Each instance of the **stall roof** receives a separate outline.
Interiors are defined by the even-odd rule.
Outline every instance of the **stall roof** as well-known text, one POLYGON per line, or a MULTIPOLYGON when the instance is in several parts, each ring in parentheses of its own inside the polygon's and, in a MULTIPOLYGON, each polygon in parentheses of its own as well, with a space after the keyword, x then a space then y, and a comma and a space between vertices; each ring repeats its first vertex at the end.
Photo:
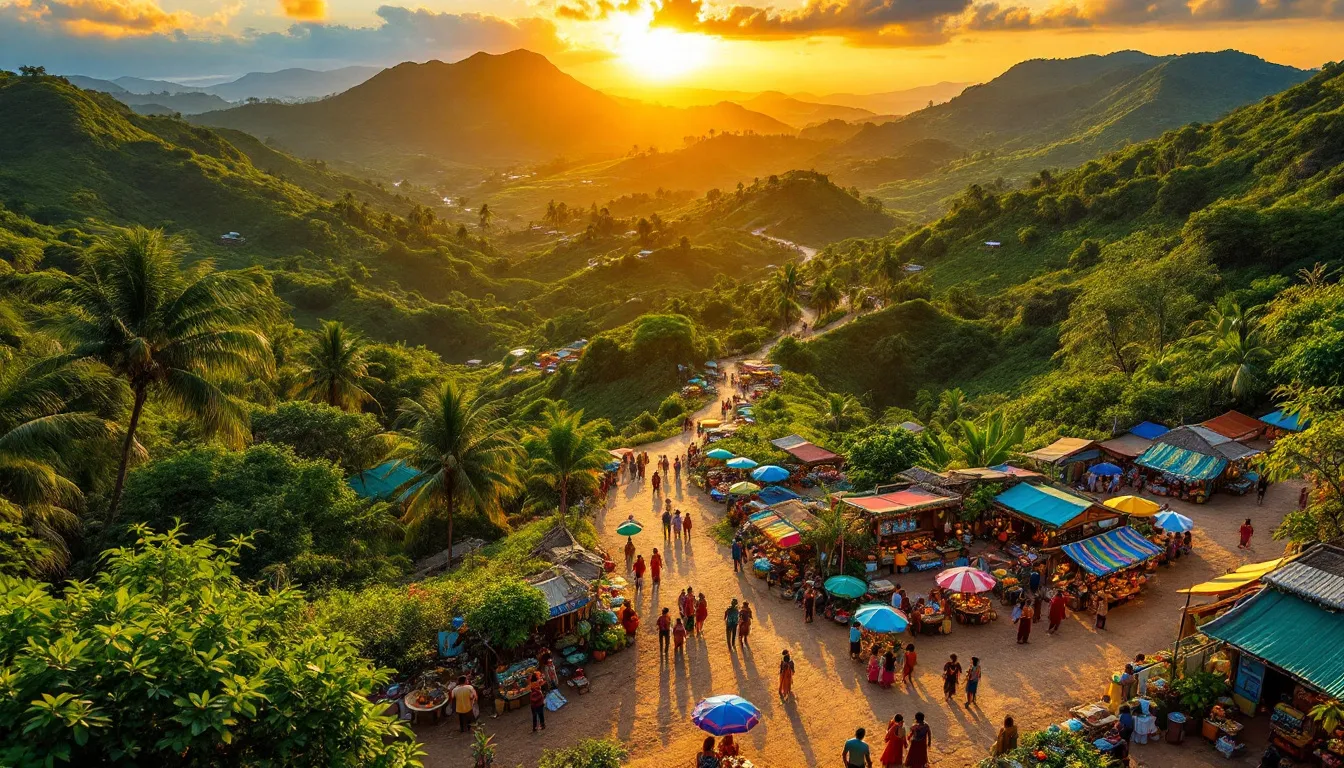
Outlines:
POLYGON ((994 471, 1010 476, 1022 478, 1041 478, 1045 477, 1041 473, 1009 464, 1003 464, 988 468, 994 471))
POLYGON ((1169 431, 1169 428, 1164 425, 1148 421, 1144 421, 1129 430, 1129 433, 1148 440, 1153 440, 1169 431))
POLYGON ((943 496, 918 487, 872 496, 850 497, 842 498, 843 502, 872 514, 879 515, 903 513, 918 509, 955 504, 959 499, 955 497, 943 496))
POLYGON ((1084 569, 1095 576, 1104 576, 1133 566, 1158 556, 1163 550, 1128 526, 1123 526, 1077 542, 1063 545, 1062 551, 1084 569))
POLYGON ((924 432, 926 428, 924 426, 912 421, 905 421, 898 425, 898 427, 912 433, 917 434, 924 432))
MULTIPOLYGON (((416 476, 417 471, 399 461, 389 461, 378 466, 355 474, 347 480, 347 484, 360 496, 367 499, 386 500, 394 498, 397 489, 416 476)), ((415 488, 403 491, 398 500, 404 500, 415 488)))
POLYGON ((1152 440, 1133 433, 1128 433, 1100 443, 1100 448, 1109 453, 1126 458, 1131 459, 1138 457, 1152 445, 1152 440))
POLYGON ((1227 643, 1300 679, 1336 698, 1344 697, 1344 614, 1325 610, 1294 595, 1271 588, 1262 591, 1200 628, 1204 634, 1227 643))
POLYGON ((1181 593, 1202 595, 1226 593, 1240 589, 1260 579, 1283 563, 1283 557, 1271 560, 1259 563, 1254 563, 1243 566, 1234 571, 1186 589, 1176 590, 1181 593))
POLYGON ((807 531, 815 525, 815 513, 807 504, 797 499, 784 501, 773 505, 769 508, 791 523, 801 531, 807 531))
POLYGON ((1281 409, 1261 417, 1260 421, 1270 426, 1280 429, 1290 431, 1300 431, 1306 427, 1308 423, 1301 419, 1301 413, 1288 413, 1281 409))
POLYGON ((1344 548, 1331 544, 1323 544, 1313 548, 1292 562, 1267 575, 1264 580, 1278 589, 1334 610, 1344 610, 1344 548))
POLYGON ((778 486, 767 486, 757 493, 757 499, 767 505, 772 505, 781 503, 786 501, 800 498, 799 495, 785 488, 778 486))
POLYGON ((769 441, 772 445, 782 450, 786 450, 809 442, 804 438, 795 434, 769 441))
POLYGON ((1095 441, 1081 438, 1064 437, 1045 447, 1024 455, 1030 458, 1048 464, 1052 464, 1060 462, 1095 446, 1095 441))
POLYGON ((1248 447, 1206 427, 1199 425, 1177 427, 1156 439, 1154 444, 1167 444, 1207 456, 1233 461, 1257 454, 1258 450, 1248 447))
POLYGON ((1232 410, 1215 418, 1202 422, 1203 426, 1223 436, 1233 440, 1243 440, 1252 439, 1264 429, 1265 425, 1259 420, 1234 410, 1232 410))
POLYGON ((777 547, 783 549, 791 548, 801 543, 801 530, 771 507, 748 516, 748 522, 777 547))
POLYGON ((1165 443, 1156 443, 1136 459, 1137 464, 1186 480, 1195 481, 1211 480, 1220 476, 1227 466, 1227 461, 1220 457, 1202 454, 1188 449, 1165 443))
POLYGON ((563 566, 555 566, 527 579, 531 584, 541 591, 547 600, 551 618, 555 618, 575 612, 585 606, 591 600, 589 585, 568 568, 563 566))
POLYGON ((1026 483, 1021 483, 996 496, 995 501, 1012 511, 1055 528, 1063 527, 1083 513, 1093 505, 1091 501, 1050 486, 1039 486, 1026 483))
POLYGON ((844 461, 839 455, 818 446, 797 435, 791 435, 786 437, 772 440, 771 444, 783 450, 804 464, 820 464, 844 461))

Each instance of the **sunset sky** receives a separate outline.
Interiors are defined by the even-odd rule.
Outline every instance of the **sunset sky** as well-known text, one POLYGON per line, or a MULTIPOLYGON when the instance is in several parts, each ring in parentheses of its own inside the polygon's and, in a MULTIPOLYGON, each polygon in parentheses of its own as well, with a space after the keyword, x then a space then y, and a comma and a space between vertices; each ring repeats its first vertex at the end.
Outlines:
POLYGON ((1026 58, 1059 57, 1133 49, 1159 54, 1235 48, 1281 63, 1313 68, 1344 54, 1344 0, 1060 0, 824 0, 430 0, 420 3, 353 0, 0 0, 0 68, 39 63, 56 73, 112 77, 125 74, 179 79, 231 75, 296 66, 325 69, 351 64, 389 65, 404 60, 459 59, 479 50, 501 52, 522 47, 545 54, 570 73, 594 86, 629 90, 656 85, 755 90, 868 92, 899 89, 941 81, 983 81, 1026 58))

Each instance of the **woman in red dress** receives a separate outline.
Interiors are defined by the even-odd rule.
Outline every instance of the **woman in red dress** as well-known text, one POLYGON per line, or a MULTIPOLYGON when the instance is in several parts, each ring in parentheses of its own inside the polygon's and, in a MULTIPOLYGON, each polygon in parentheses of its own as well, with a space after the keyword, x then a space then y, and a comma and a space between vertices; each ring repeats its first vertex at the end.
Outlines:
POLYGON ((929 727, 924 721, 924 716, 922 712, 915 715, 915 723, 910 730, 909 743, 909 751, 905 761, 908 768, 925 768, 929 765, 928 751, 931 744, 931 731, 929 727))
POLYGON ((902 673, 902 681, 907 684, 911 683, 917 659, 914 644, 907 644, 902 673))
POLYGON ((906 734, 902 714, 896 714, 889 724, 885 738, 886 746, 881 756, 880 764, 886 768, 902 765, 906 743, 906 734))

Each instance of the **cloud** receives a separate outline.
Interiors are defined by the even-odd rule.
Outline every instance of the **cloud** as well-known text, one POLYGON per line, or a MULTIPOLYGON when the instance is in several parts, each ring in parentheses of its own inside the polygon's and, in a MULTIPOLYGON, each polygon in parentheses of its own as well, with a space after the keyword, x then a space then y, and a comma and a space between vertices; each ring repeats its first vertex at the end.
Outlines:
POLYGON ((325 0, 280 0, 281 9, 285 16, 289 18, 308 21, 320 20, 326 17, 327 8, 325 0))
POLYGON ((948 22, 964 13, 971 6, 971 0, 809 0, 803 8, 796 10, 779 10, 772 7, 732 6, 723 11, 708 10, 702 0, 665 0, 654 16, 654 24, 724 37, 778 39, 823 36, 837 36, 862 45, 924 45, 946 40, 945 28, 948 22))
POLYGON ((554 6, 553 12, 556 18, 573 21, 594 21, 607 18, 616 13, 624 13, 631 14, 643 10, 646 6, 642 0, 618 0, 614 2, 610 0, 563 0, 554 6))
POLYGON ((151 0, 15 0, 8 4, 0 5, 0 19, 7 18, 29 26, 55 28, 73 36, 133 37, 222 27, 237 10, 237 6, 228 6, 209 16, 200 16, 184 11, 168 12, 151 0))
MULTIPOLYGON (((137 29, 133 36, 107 34, 88 36, 56 18, 51 8, 96 0, 21 0, 17 3, 0 0, 0 67, 13 68, 23 64, 43 64, 50 72, 99 76, 188 77, 210 75, 238 75, 251 71, 271 71, 289 67, 332 68, 354 64, 389 66, 403 61, 458 60, 478 51, 501 53, 522 47, 563 61, 578 54, 559 35, 553 20, 534 17, 507 20, 487 14, 456 14, 386 5, 377 9, 378 24, 367 26, 351 26, 300 20, 282 31, 266 32, 247 30, 229 35, 216 29, 195 33, 209 25, 191 15, 169 14, 157 21, 147 18, 133 22, 123 20, 126 29, 137 29)), ((114 3, 127 7, 127 0, 114 3)))
POLYGON ((963 21, 961 29, 982 31, 1066 28, 1127 28, 1155 25, 1173 26, 1246 21, 1258 21, 1303 18, 1344 19, 1344 0, 1163 0, 1087 0, 1079 5, 1062 5, 1043 10, 1035 10, 1020 6, 1002 6, 994 2, 977 5, 963 21))

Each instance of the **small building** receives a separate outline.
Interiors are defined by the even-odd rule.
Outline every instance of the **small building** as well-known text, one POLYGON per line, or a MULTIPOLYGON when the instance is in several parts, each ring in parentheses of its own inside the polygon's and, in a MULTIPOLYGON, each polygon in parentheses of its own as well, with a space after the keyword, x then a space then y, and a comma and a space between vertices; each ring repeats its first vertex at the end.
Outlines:
POLYGON ((229 246, 238 246, 246 243, 246 238, 239 233, 231 231, 224 234, 219 237, 218 241, 220 245, 229 246))
POLYGON ((1215 418, 1202 422, 1201 426, 1211 430, 1231 440, 1240 441, 1252 440, 1260 436, 1266 428, 1265 424, 1259 420, 1234 410, 1232 410, 1215 418))
POLYGON ((1025 454, 1025 457, 1035 462, 1040 468, 1067 483, 1072 483, 1084 472, 1088 462, 1100 457, 1100 448, 1095 441, 1082 438, 1063 437, 1045 447, 1025 454))
POLYGON ((1009 516, 1054 536, 1068 532, 1068 538, 1075 540, 1091 532, 1092 528, 1105 527, 1119 519, 1119 513, 1088 498, 1082 497, 1051 485, 1024 483, 1019 483, 995 497, 995 506, 1009 516))
POLYGON ((818 446, 796 434, 770 441, 776 447, 784 451, 794 458, 797 462, 807 467, 826 465, 843 466, 844 458, 832 452, 818 446))

